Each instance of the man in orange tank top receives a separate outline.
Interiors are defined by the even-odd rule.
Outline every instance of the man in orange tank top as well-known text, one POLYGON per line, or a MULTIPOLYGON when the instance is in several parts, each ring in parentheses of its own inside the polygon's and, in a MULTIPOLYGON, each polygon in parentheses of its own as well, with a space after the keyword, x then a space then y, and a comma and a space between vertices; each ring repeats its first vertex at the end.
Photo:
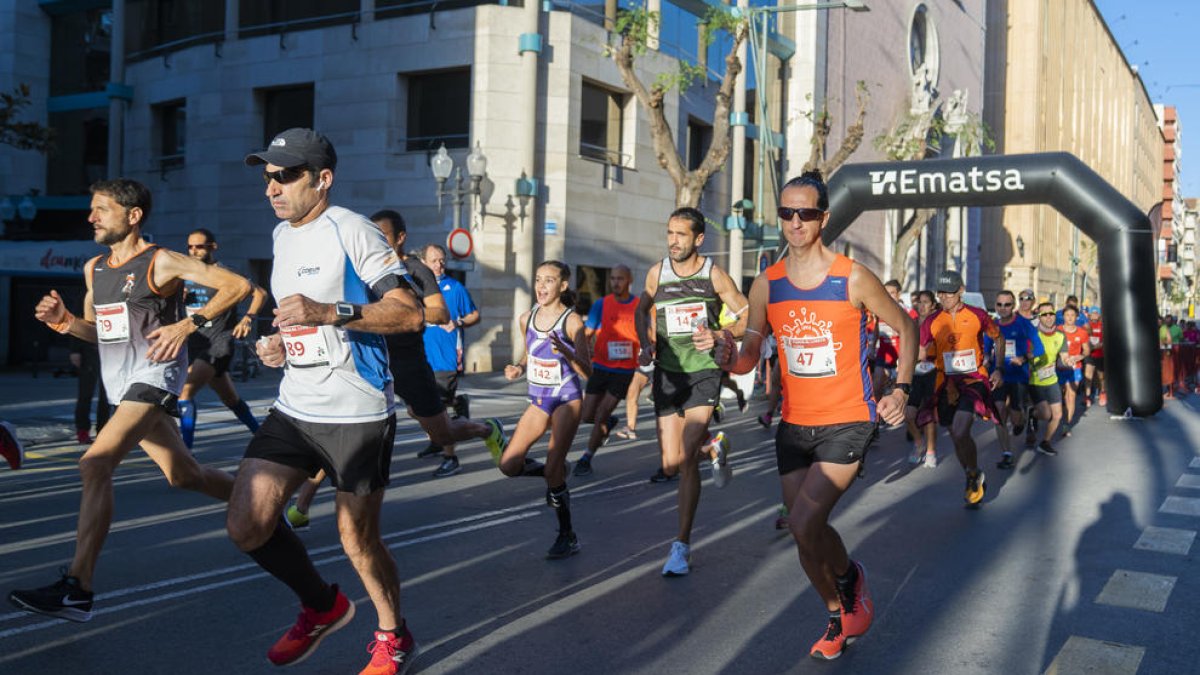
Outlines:
POLYGON ((989 376, 983 347, 985 334, 993 339, 995 363, 1005 363, 1005 342, 998 327, 985 310, 964 304, 961 297, 965 289, 960 273, 946 269, 938 275, 936 286, 937 297, 941 308, 925 319, 920 328, 921 349, 927 349, 932 343, 935 363, 938 370, 937 392, 931 401, 918 415, 918 425, 924 419, 931 419, 935 410, 939 423, 949 428, 958 459, 966 473, 966 488, 964 496, 968 506, 975 507, 981 503, 985 493, 985 476, 978 466, 976 445, 971 435, 971 428, 976 416, 994 421, 999 419, 991 392, 1004 381, 999 368, 989 376))
POLYGON ((746 373, 757 365, 764 333, 770 328, 777 339, 784 399, 783 418, 776 436, 777 463, 788 513, 788 526, 798 547, 801 566, 829 609, 827 628, 809 652, 814 659, 837 659, 845 645, 867 632, 874 616, 863 565, 850 559, 840 536, 829 523, 829 514, 862 470, 864 458, 879 423, 902 424, 917 355, 917 326, 871 271, 826 247, 819 237, 829 218, 827 189, 818 172, 808 172, 786 183, 779 198, 781 231, 789 246, 787 256, 755 279, 750 292, 750 307, 744 342, 739 353, 727 330, 704 336, 716 344, 715 362, 735 373, 746 373), (876 403, 865 345, 867 311, 897 331, 900 349, 895 387, 876 403))

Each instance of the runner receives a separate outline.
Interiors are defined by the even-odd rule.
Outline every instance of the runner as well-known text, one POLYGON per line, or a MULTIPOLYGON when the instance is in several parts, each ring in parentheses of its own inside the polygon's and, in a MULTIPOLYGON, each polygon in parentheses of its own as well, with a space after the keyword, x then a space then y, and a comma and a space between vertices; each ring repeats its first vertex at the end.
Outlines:
MULTIPOLYGON (((385 335, 395 393, 407 403, 409 416, 417 421, 433 443, 443 446, 475 438, 482 439, 493 456, 499 455, 506 443, 502 425, 498 419, 474 420, 463 417, 453 419, 448 415, 435 378, 426 358, 422 333, 400 333, 385 335)), ((404 246, 407 239, 406 224, 401 214, 390 208, 372 214, 371 219, 381 230, 389 246, 405 263, 424 308, 426 321, 435 324, 449 322, 449 314, 432 271, 416 256, 405 257, 404 246)), ((295 503, 285 512, 289 522, 295 529, 305 529, 310 523, 308 512, 316 492, 325 475, 321 471, 317 476, 301 485, 295 503)), ((453 473, 461 471, 456 456, 453 463, 453 473)), ((440 469, 433 476, 449 475, 440 469)))
POLYGON ((582 391, 580 378, 591 375, 592 363, 584 322, 573 312, 574 293, 569 291, 570 267, 558 261, 550 260, 539 265, 535 274, 536 305, 518 319, 525 328, 525 352, 515 365, 505 366, 505 377, 511 381, 525 374, 528 384, 529 405, 516 426, 511 440, 501 456, 496 457, 499 468, 507 476, 543 476, 547 486, 545 502, 555 510, 559 528, 556 540, 547 552, 546 559, 562 559, 578 553, 580 547, 571 523, 569 491, 566 484, 566 458, 576 433, 580 419, 582 391), (548 428, 551 433, 545 466, 528 460, 527 454, 533 444, 539 441, 548 428))
POLYGON ((8 421, 0 421, 0 456, 3 456, 7 462, 11 470, 17 470, 21 468, 24 460, 24 446, 17 437, 15 428, 8 421))
MULTIPOLYGON (((691 530, 700 495, 699 454, 708 437, 708 425, 720 391, 721 372, 706 349, 694 343, 694 336, 710 335, 709 329, 716 328, 722 301, 740 318, 732 330, 739 337, 746 320, 744 312, 747 303, 730 276, 697 250, 704 240, 705 222, 703 214, 692 207, 676 208, 667 221, 668 256, 650 268, 638 306, 637 323, 643 365, 655 362, 653 393, 664 479, 683 473, 678 490, 679 533, 661 573, 665 576, 682 576, 689 572, 691 530), (655 320, 655 334, 652 340, 648 328, 652 309, 655 320)), ((715 483, 722 487, 730 478, 731 469, 721 451, 724 445, 717 442, 711 455, 715 483)))
MULTIPOLYGON (((896 368, 899 353, 898 334, 896 330, 885 323, 877 323, 877 328, 875 332, 877 343, 875 354, 875 364, 873 370, 872 377, 876 399, 879 400, 889 384, 895 380, 896 368)), ((888 294, 897 304, 901 304, 900 296, 901 286, 898 280, 893 279, 886 282, 884 286, 888 294)))
MULTIPOLYGON (((253 434, 260 425, 245 401, 240 398, 228 373, 228 369, 233 356, 234 340, 244 339, 251 333, 253 322, 266 302, 266 291, 252 282, 252 299, 247 313, 235 321, 236 306, 210 320, 188 338, 188 353, 191 361, 179 401, 182 435, 187 448, 193 448, 197 411, 192 399, 206 385, 210 386, 220 399, 253 434)), ((208 229, 200 228, 190 232, 187 241, 188 255, 206 264, 216 265, 213 254, 217 247, 215 236, 208 229)), ((193 316, 207 304, 213 289, 189 281, 185 283, 185 309, 188 316, 193 316)))
POLYGON ((96 411, 96 431, 99 432, 111 415, 111 410, 101 377, 99 352, 96 344, 78 340, 73 342, 73 349, 69 357, 72 364, 78 371, 78 381, 77 396, 74 417, 77 441, 81 444, 88 444, 92 442, 90 417, 93 396, 98 388, 96 411))
POLYGON ((220 316, 249 293, 250 283, 234 273, 147 243, 141 231, 152 209, 151 193, 143 184, 120 178, 93 183, 90 216, 95 242, 111 250, 88 261, 83 268, 86 285, 82 317, 73 316, 54 289, 37 304, 34 316, 58 332, 98 344, 106 395, 117 408, 78 462, 82 484, 74 558, 58 582, 38 589, 13 591, 8 597, 18 608, 74 621, 87 621, 92 617, 94 568, 111 524, 113 509, 113 473, 129 452, 139 445, 158 466, 171 486, 199 492, 227 502, 234 479, 225 472, 200 465, 186 447, 171 416, 178 416, 177 398, 181 389, 187 362, 186 341, 211 316, 220 316), (185 279, 216 289, 207 306, 191 317, 182 319, 181 292, 185 279))
POLYGON ((1093 306, 1089 312, 1089 336, 1090 352, 1084 363, 1084 384, 1087 389, 1087 405, 1096 402, 1101 406, 1106 406, 1107 401, 1105 389, 1104 374, 1103 323, 1099 306, 1093 306))
POLYGON ((1019 302, 1017 312, 1020 316, 1028 320, 1035 325, 1039 323, 1035 308, 1036 296, 1033 290, 1027 288, 1020 292, 1018 299, 1019 302))
POLYGON ((831 511, 862 470, 865 455, 879 423, 902 423, 918 346, 916 326, 871 271, 824 246, 819 236, 829 217, 826 187, 818 172, 808 172, 784 185, 779 201, 780 229, 788 244, 787 256, 756 277, 750 292, 750 312, 743 348, 735 353, 733 336, 726 330, 716 335, 703 329, 697 348, 716 342, 715 360, 735 373, 749 372, 758 363, 763 334, 769 325, 777 337, 783 364, 784 414, 776 438, 776 456, 786 503, 790 505, 788 520, 803 569, 829 610, 827 628, 809 652, 816 659, 834 659, 841 655, 845 645, 866 633, 872 624, 874 610, 863 565, 850 559, 840 536, 828 522, 831 511), (866 357, 865 321, 868 310, 899 332, 901 349, 895 387, 875 404, 866 357))
MULTIPOLYGON (((582 422, 593 425, 586 452, 577 462, 573 472, 576 477, 592 474, 592 457, 607 440, 617 421, 612 413, 616 406, 627 394, 638 366, 637 359, 639 347, 635 321, 636 299, 630 292, 632 273, 626 265, 616 265, 609 274, 610 294, 593 303, 585 325, 589 345, 594 338, 592 372, 587 381, 582 407, 582 422)), ((636 399, 633 404, 636 417, 636 399)))
POLYGON ((1078 310, 1076 306, 1068 305, 1060 312, 1064 322, 1057 327, 1064 334, 1068 348, 1068 358, 1064 359, 1069 366, 1058 371, 1057 375, 1064 392, 1064 410, 1063 433, 1064 437, 1071 437, 1073 423, 1076 419, 1076 404, 1079 387, 1083 381, 1082 362, 1088 352, 1090 330, 1078 326, 1078 310))
POLYGON ((302 609, 294 626, 268 650, 268 660, 277 665, 293 664, 307 657, 330 633, 345 626, 355 614, 353 601, 319 575, 303 544, 280 518, 289 497, 302 482, 324 469, 337 489, 336 508, 343 548, 358 574, 379 617, 369 651, 373 656, 362 675, 405 672, 418 648, 400 612, 400 586, 396 565, 380 536, 380 508, 388 481, 396 421, 384 333, 420 331, 425 323, 406 271, 376 226, 360 214, 329 204, 338 156, 327 138, 312 130, 292 128, 277 135, 266 150, 246 156, 246 165, 263 165, 265 193, 280 223, 274 228, 272 291, 277 301, 274 323, 281 331, 258 340, 258 354, 266 367, 285 368, 277 401, 249 445, 239 467, 227 518, 229 538, 261 567, 287 585, 300 598, 302 609))
POLYGON ((918 414, 918 424, 930 420, 935 409, 939 422, 949 429, 955 448, 955 453, 966 474, 965 500, 970 508, 981 505, 986 491, 985 474, 978 466, 977 447, 970 432, 976 417, 994 421, 997 417, 991 391, 1002 383, 1001 371, 996 369, 989 378, 983 352, 984 334, 994 340, 994 359, 997 364, 1005 361, 1005 342, 999 339, 1000 331, 985 310, 964 304, 962 298, 964 287, 960 273, 948 269, 938 275, 936 290, 940 307, 921 324, 921 347, 926 350, 932 343, 934 358, 938 371, 935 395, 918 414))
MULTIPOLYGON (((934 395, 937 377, 937 369, 931 354, 927 351, 918 353, 919 362, 915 365, 911 393, 905 407, 905 420, 914 443, 913 452, 909 459, 909 464, 923 463, 926 468, 937 468, 936 442, 936 425, 927 419, 922 425, 917 425, 917 416, 919 409, 934 395)), ((931 290, 918 291, 914 306, 917 316, 912 318, 919 323, 932 314, 937 306, 934 294, 931 290)))
MULTIPOLYGON (((423 334, 425 354, 434 375, 443 405, 452 409, 455 417, 470 418, 468 395, 456 393, 462 371, 463 341, 463 328, 478 324, 480 314, 469 293, 461 283, 446 274, 446 250, 438 244, 427 244, 422 253, 422 261, 433 273, 449 315, 443 323, 428 322, 423 334)), ((439 478, 454 475, 462 471, 453 444, 441 445, 431 439, 429 445, 417 454, 418 458, 441 456, 443 460, 432 476, 439 478)))
POLYGON ((766 402, 766 410, 757 419, 758 423, 766 429, 770 429, 773 424, 775 416, 779 411, 781 396, 781 373, 778 360, 777 341, 773 334, 769 333, 762 338, 763 350, 762 354, 764 391, 766 402))
POLYGON ((1038 335, 1043 347, 1043 353, 1030 360, 1031 370, 1029 392, 1038 419, 1042 420, 1042 439, 1038 444, 1038 452, 1054 457, 1057 453, 1051 442, 1062 418, 1062 391, 1059 385, 1056 368, 1069 366, 1065 335, 1057 329, 1056 313, 1052 304, 1047 302, 1038 305, 1038 335))
POLYGON ((640 396, 642 391, 651 380, 653 373, 653 365, 643 366, 639 365, 632 377, 625 395, 626 409, 626 423, 623 429, 618 431, 614 434, 622 439, 637 440, 637 420, 640 396))
POLYGON ((1005 342, 1004 349, 1005 360, 1001 369, 1003 383, 998 390, 995 400, 998 417, 996 429, 1002 452, 997 468, 1011 469, 1016 466, 1007 425, 1011 420, 1014 435, 1020 435, 1024 430, 1024 412, 1028 405, 1029 357, 1042 354, 1042 343, 1037 338, 1035 326, 1028 320, 1014 311, 1014 296, 1011 291, 1003 290, 998 293, 995 304, 999 319, 997 324, 1005 342))

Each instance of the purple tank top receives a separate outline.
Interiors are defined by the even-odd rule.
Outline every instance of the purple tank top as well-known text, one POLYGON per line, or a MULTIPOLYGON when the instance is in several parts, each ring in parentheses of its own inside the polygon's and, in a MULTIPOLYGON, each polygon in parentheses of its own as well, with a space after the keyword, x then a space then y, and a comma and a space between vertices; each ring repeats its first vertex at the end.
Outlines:
POLYGON ((555 349, 550 337, 551 333, 555 333, 569 346, 574 347, 573 341, 565 334, 566 319, 573 312, 569 308, 562 313, 549 332, 538 331, 535 326, 535 318, 540 308, 536 305, 531 312, 526 329, 527 369, 528 392, 531 399, 556 399, 562 401, 567 401, 581 398, 581 389, 579 379, 566 357, 555 349))

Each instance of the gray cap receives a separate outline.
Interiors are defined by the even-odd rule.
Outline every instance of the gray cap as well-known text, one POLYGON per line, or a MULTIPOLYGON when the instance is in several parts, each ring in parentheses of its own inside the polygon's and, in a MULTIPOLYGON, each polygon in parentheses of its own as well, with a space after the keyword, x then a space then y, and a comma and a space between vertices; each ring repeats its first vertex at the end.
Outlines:
POLYGON ((1036 301, 1036 295, 1033 289, 1027 288, 1020 292, 1019 296, 1026 296, 1032 298, 1036 301))
POLYGON ((961 275, 957 271, 951 270, 944 270, 938 275, 935 288, 938 293, 954 293, 964 286, 961 275))
POLYGON ((292 128, 277 134, 265 151, 247 155, 244 160, 246 165, 251 166, 263 164, 271 164, 284 168, 306 166, 315 170, 336 169, 337 157, 332 144, 325 136, 311 129, 301 128, 292 128))

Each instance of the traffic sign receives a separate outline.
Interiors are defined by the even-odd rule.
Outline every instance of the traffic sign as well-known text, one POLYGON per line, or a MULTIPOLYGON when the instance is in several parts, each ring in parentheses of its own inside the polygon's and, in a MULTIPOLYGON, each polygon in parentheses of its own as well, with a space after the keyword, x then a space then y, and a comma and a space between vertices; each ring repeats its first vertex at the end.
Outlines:
POLYGON ((461 259, 469 257, 473 249, 473 240, 468 230, 461 228, 456 228, 449 233, 447 237, 446 244, 448 251, 455 257, 461 259))

